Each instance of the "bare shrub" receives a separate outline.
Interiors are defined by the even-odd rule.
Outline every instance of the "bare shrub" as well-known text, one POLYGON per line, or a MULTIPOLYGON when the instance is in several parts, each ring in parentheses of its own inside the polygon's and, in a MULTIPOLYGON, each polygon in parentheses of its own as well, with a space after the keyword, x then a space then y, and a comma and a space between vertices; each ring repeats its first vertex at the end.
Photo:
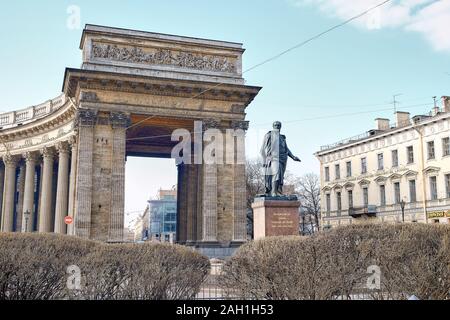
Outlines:
POLYGON ((144 243, 146 244, 123 244, 107 245, 96 247, 90 255, 85 258, 80 266, 84 273, 82 290, 77 293, 78 298, 89 299, 135 299, 158 300, 183 299, 193 299, 198 292, 209 271, 209 260, 198 253, 181 246, 165 244, 144 243))
POLYGON ((47 234, 2 233, 0 237, 0 300, 47 299, 192 299, 198 292, 209 270, 209 260, 198 253, 184 247, 165 244, 106 244, 63 235, 47 234), (80 268, 81 287, 68 287, 67 285, 72 275, 66 273, 72 264, 80 268))
POLYGON ((94 242, 73 237, 54 234, 34 234, 2 233, 0 236, 0 300, 37 300, 62 299, 65 295, 67 276, 66 272, 68 266, 78 263, 82 257, 88 253, 97 244, 94 242))
POLYGON ((449 273, 450 259, 450 227, 420 224, 400 224, 396 225, 376 224, 358 224, 334 229, 327 232, 323 232, 309 238, 301 237, 274 237, 249 243, 240 248, 236 255, 225 265, 223 276, 224 288, 229 296, 257 299, 353 299, 355 294, 364 291, 375 299, 404 299, 414 294, 421 299, 449 299, 450 283, 449 273), (372 265, 380 266, 381 274, 380 290, 368 290, 366 284, 368 277, 367 268, 372 265))

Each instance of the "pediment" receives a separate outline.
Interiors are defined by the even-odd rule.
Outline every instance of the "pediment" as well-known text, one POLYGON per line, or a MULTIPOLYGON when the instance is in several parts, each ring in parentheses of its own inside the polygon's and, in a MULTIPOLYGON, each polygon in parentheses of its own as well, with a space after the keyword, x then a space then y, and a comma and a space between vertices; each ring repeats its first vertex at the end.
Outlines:
POLYGON ((404 176, 408 177, 411 176, 417 176, 418 172, 413 170, 408 170, 408 171, 404 173, 404 176))
POLYGON ((348 190, 350 190, 354 188, 354 183, 348 182, 344 184, 343 187, 348 190))
POLYGON ((357 183, 362 186, 364 185, 368 185, 370 184, 370 180, 364 179, 361 180, 357 183))
POLYGON ((383 183, 389 178, 382 176, 380 176, 376 178, 375 181, 375 182, 379 183, 383 183))
POLYGON ((424 173, 428 174, 435 173, 439 172, 440 170, 440 168, 438 167, 432 166, 430 166, 424 169, 424 173))
POLYGON ((400 180, 402 176, 403 175, 396 173, 394 173, 390 175, 389 178, 391 180, 400 180))
POLYGON ((343 187, 339 184, 335 184, 332 188, 332 189, 337 190, 343 189, 341 188, 343 187))

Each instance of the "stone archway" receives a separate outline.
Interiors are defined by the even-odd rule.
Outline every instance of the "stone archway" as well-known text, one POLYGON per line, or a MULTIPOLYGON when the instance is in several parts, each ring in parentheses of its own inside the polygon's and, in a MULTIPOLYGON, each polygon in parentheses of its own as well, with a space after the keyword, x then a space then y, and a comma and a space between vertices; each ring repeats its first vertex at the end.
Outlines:
MULTIPOLYGON (((39 217, 38 231, 66 232, 61 220, 66 215, 74 216, 74 224, 66 231, 81 237, 113 242, 123 240, 125 160, 127 155, 169 157, 176 142, 171 141, 170 134, 175 129, 184 128, 192 132, 195 121, 201 121, 205 130, 212 127, 222 132, 230 128, 246 129, 245 110, 261 88, 245 85, 242 76, 242 44, 88 25, 84 29, 80 47, 83 53, 83 63, 81 69, 66 68, 62 96, 44 105, 0 116, 1 138, 0 154, 6 166, 0 172, 0 179, 4 174, 2 221, 2 231, 12 231, 11 221, 15 220, 16 201, 11 199, 11 191, 18 188, 16 169, 22 159, 27 158, 24 173, 24 196, 21 217, 27 208, 39 217), (39 161, 43 163, 40 185, 36 187, 36 168, 39 161), (31 194, 37 196, 41 206, 34 212, 31 194), (52 180, 54 158, 58 167, 57 178, 52 180), (56 194, 55 205, 50 199, 56 194)), ((246 241, 245 168, 244 164, 178 164, 179 193, 178 242, 199 247, 210 255, 246 241)))

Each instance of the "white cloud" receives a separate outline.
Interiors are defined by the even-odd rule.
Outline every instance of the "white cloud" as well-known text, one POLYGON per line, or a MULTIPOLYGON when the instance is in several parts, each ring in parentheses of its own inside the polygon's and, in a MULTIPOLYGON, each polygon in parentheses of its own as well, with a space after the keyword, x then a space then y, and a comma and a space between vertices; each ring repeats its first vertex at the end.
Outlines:
MULTIPOLYGON (((446 51, 450 52, 450 0, 394 0, 371 12, 365 16, 360 18, 351 23, 357 27, 370 29, 391 28, 400 28, 406 31, 417 32, 424 36, 434 49, 441 51, 446 51)), ((348 19, 382 2, 382 0, 291 0, 289 1, 296 6, 316 6, 322 11, 331 16, 344 20, 348 19)))

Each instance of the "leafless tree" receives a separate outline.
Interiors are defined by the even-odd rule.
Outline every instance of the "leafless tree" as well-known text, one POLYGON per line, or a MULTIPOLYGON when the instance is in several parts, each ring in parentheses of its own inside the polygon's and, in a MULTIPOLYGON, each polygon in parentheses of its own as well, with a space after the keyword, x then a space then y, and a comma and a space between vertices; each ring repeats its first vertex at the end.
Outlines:
POLYGON ((309 173, 295 179, 295 186, 301 202, 301 223, 309 223, 313 231, 320 228, 320 180, 317 174, 313 173, 309 173))
POLYGON ((262 165, 260 161, 256 160, 247 160, 246 165, 246 177, 247 199, 247 208, 251 208, 251 205, 255 197, 259 194, 264 193, 264 174, 262 165))
POLYGON ((254 160, 247 160, 246 165, 246 172, 247 208, 247 234, 252 238, 253 228, 253 212, 251 206, 253 202, 255 197, 259 194, 264 193, 264 174, 263 170, 262 163, 256 159, 254 160))

